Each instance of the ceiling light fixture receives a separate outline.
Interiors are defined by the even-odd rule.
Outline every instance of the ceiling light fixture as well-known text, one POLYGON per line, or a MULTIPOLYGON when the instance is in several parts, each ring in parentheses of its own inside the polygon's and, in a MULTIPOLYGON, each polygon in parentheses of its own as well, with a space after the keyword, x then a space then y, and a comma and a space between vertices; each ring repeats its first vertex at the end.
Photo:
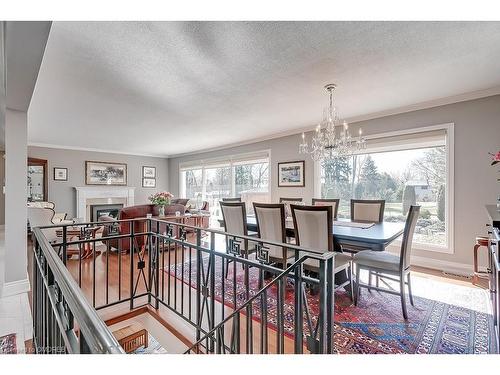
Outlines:
POLYGON ((323 119, 317 126, 312 136, 311 145, 307 142, 305 133, 302 133, 301 143, 299 145, 299 154, 309 154, 313 160, 318 161, 326 159, 330 159, 347 156, 351 155, 366 147, 366 141, 362 134, 362 128, 359 129, 359 136, 353 138, 349 131, 349 126, 347 122, 340 119, 333 100, 333 93, 336 87, 336 84, 327 84, 325 88, 329 94, 329 106, 324 110, 323 119), (335 131, 337 126, 340 131, 335 131))

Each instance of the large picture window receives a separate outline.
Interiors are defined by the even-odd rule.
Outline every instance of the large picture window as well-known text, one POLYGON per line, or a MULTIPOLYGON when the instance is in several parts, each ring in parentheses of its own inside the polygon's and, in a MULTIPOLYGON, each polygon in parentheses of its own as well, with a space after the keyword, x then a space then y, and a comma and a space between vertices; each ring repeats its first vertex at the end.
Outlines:
POLYGON ((451 248, 450 220, 452 184, 450 180, 450 143, 449 128, 429 131, 368 139, 366 149, 363 153, 322 162, 318 165, 320 179, 319 190, 322 198, 340 198, 339 217, 350 217, 350 199, 382 199, 386 200, 384 220, 394 222, 405 222, 409 206, 416 204, 422 207, 414 236, 415 247, 425 249, 449 252, 451 248))
POLYGON ((180 196, 190 199, 208 201, 212 218, 214 222, 222 217, 219 201, 227 197, 240 197, 242 201, 246 203, 246 208, 249 213, 253 212, 253 202, 270 202, 269 175, 269 152, 261 152, 253 154, 232 156, 226 159, 221 159, 198 162, 181 165, 180 172, 180 196))

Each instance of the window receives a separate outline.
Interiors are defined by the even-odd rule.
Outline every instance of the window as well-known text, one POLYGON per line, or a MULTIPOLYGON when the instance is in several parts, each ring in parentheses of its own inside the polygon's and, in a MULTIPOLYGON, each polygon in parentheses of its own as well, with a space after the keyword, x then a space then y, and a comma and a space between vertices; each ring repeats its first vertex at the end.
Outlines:
POLYGON ((253 202, 270 202, 269 177, 269 152, 261 152, 252 154, 232 156, 226 159, 203 161, 181 165, 180 172, 180 195, 187 198, 208 201, 213 220, 212 225, 223 216, 218 202, 226 197, 241 197, 242 201, 246 203, 248 213, 253 213, 253 202))
POLYGON ((350 217, 350 199, 386 199, 384 220, 395 222, 404 222, 410 205, 415 204, 421 206, 420 214, 413 240, 416 248, 449 252, 452 247, 452 234, 450 228, 452 194, 450 161, 452 129, 451 125, 437 129, 367 139, 367 147, 363 153, 318 163, 320 181, 318 193, 324 198, 340 198, 339 217, 350 217))

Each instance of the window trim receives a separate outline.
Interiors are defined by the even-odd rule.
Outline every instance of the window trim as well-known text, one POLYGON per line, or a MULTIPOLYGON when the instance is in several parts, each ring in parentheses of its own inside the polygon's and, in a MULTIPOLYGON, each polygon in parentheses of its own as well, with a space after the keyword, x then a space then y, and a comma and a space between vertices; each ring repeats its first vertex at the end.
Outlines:
MULTIPOLYGON (((447 166, 446 187, 445 191, 446 195, 446 204, 445 221, 447 237, 447 246, 432 245, 434 244, 413 243, 413 249, 427 251, 449 254, 454 254, 454 204, 455 206, 454 194, 454 122, 414 128, 381 133, 377 133, 364 136, 367 140, 371 139, 422 133, 437 130, 446 130, 446 160, 447 166)), ((321 167, 319 161, 314 161, 314 196, 321 196, 321 167)), ((401 240, 397 240, 387 247, 390 249, 400 248, 401 240)))
MULTIPOLYGON (((206 175, 205 170, 213 167, 225 165, 230 167, 231 191, 232 196, 236 195, 236 190, 234 174, 234 167, 240 165, 248 164, 247 162, 259 161, 263 162, 266 158, 269 165, 268 190, 270 200, 272 196, 272 186, 273 180, 271 170, 271 149, 263 149, 245 153, 233 154, 205 159, 194 160, 179 164, 178 170, 179 186, 179 195, 184 194, 185 188, 185 182, 182 177, 182 173, 188 170, 201 169, 202 171, 202 189, 206 189, 205 182, 206 175)), ((205 195, 204 192, 201 194, 205 195)))

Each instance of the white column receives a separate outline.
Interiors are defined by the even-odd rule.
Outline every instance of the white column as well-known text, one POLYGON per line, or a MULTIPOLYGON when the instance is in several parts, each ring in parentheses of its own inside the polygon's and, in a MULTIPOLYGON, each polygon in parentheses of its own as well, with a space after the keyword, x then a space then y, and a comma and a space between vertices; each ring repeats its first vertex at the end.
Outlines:
POLYGON ((27 113, 23 112, 7 109, 6 114, 5 139, 5 261, 5 274, 4 295, 21 293, 29 290, 29 285, 27 273, 27 210, 26 206, 27 192, 27 113))

